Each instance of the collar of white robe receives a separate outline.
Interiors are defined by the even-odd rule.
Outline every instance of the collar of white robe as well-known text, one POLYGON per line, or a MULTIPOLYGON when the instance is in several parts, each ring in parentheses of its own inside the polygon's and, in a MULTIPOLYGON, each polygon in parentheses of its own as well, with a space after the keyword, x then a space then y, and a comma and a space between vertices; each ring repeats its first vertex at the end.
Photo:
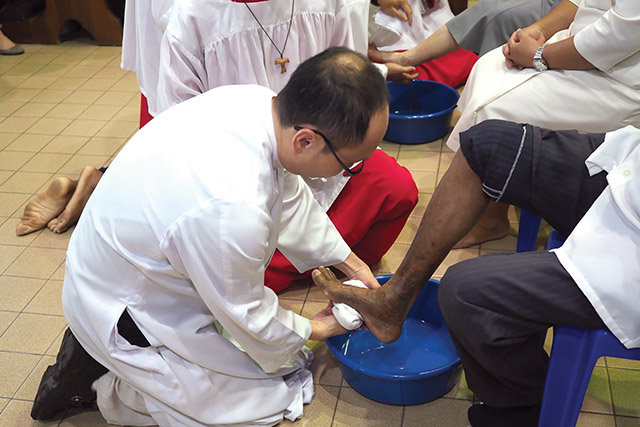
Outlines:
POLYGON ((292 0, 291 16, 290 17, 288 29, 282 49, 279 49, 278 47, 264 27, 252 10, 249 6, 246 0, 243 0, 243 2, 251 14, 276 50, 277 50, 281 57, 274 61, 275 65, 280 65, 281 69, 281 73, 285 73, 287 71, 285 65, 285 64, 290 62, 288 57, 284 57, 283 53, 286 47, 289 37, 292 24, 292 19, 293 17, 295 0, 292 0))

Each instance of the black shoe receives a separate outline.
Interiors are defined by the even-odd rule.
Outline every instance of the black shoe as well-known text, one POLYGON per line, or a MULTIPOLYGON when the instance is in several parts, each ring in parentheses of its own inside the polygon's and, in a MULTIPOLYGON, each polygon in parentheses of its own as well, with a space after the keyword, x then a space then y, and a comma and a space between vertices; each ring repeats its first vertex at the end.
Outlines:
POLYGON ((468 419, 472 427, 537 427, 540 413, 540 405, 525 406, 506 408, 495 407, 484 404, 473 404, 468 411, 468 419))
POLYGON ((92 382, 109 371, 92 358, 83 348, 67 327, 55 363, 47 368, 41 380, 31 413, 31 417, 36 420, 48 420, 53 418, 57 415, 64 415, 64 412, 72 408, 91 409, 96 409, 96 394, 91 388, 92 382))

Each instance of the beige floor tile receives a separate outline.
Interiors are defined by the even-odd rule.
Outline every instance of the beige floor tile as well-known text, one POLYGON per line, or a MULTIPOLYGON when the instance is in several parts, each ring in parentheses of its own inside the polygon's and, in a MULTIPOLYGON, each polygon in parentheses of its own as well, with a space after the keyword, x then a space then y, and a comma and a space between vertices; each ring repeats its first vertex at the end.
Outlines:
POLYGON ((0 336, 4 333, 15 320, 18 317, 19 313, 17 312, 0 311, 0 336))
POLYGON ((64 102, 65 103, 58 104, 45 115, 46 118, 67 119, 74 119, 81 115, 88 107, 87 105, 83 104, 76 104, 64 102))
POLYGON ((38 293, 45 284, 45 280, 41 279, 35 279, 19 277, 5 276, 0 276, 0 294, 2 297, 0 300, 0 310, 21 312, 38 293))
POLYGON ((320 288, 314 284, 312 284, 309 289, 309 292, 307 296, 306 301, 312 301, 317 302, 328 303, 328 299, 324 294, 320 288))
POLYGON ((87 78, 69 77, 63 77, 58 78, 50 87, 51 89, 62 90, 75 90, 83 86, 88 80, 87 78))
POLYGON ((395 272, 404 258, 408 250, 410 245, 406 243, 395 243, 387 253, 383 257, 380 264, 380 271, 386 273, 391 273, 395 272))
POLYGON ((288 288, 278 293, 279 299, 290 299, 304 301, 306 298, 309 290, 310 284, 306 281, 298 281, 288 288))
POLYGON ((426 171, 437 172, 440 159, 440 153, 433 151, 427 151, 423 152, 419 151, 408 151, 400 150, 397 159, 399 164, 408 168, 411 172, 426 171))
POLYGON ((66 321, 63 316, 45 315, 25 313, 21 313, 17 318, 0 338, 0 350, 25 353, 35 353, 41 355, 45 353, 60 333, 66 326, 66 321))
MULTIPOLYGON (((18 87, 22 88, 26 88, 28 87, 19 86, 29 78, 26 76, 3 76, 0 80, 0 87, 4 87, 13 88, 18 87)), ((2 61, 6 60, 6 56, 2 61)))
POLYGON ((0 116, 9 117, 21 108, 27 103, 24 101, 8 101, 0 100, 0 116))
POLYGON ((0 132, 6 132, 23 133, 35 123, 38 121, 38 118, 18 117, 7 117, 0 125, 0 132))
POLYGON ((616 415, 640 417, 640 371, 628 369, 610 368, 608 370, 613 401, 614 413, 616 415))
POLYGON ((328 427, 332 426, 333 415, 336 405, 340 388, 322 385, 315 388, 315 395, 312 401, 309 405, 305 405, 303 417, 295 422, 285 420, 277 426, 314 427, 328 427))
POLYGON ((92 104, 103 95, 103 91, 87 90, 77 90, 63 100, 65 103, 76 104, 86 104, 84 105, 92 104))
POLYGON ((72 157, 70 154, 48 153, 37 153, 19 170, 23 172, 47 172, 52 173, 56 172, 72 157))
POLYGON ((58 118, 52 118, 46 117, 40 119, 32 126, 26 131, 27 133, 38 134, 57 135, 61 133, 63 129, 64 129, 72 123, 72 119, 58 118))
POLYGON ((65 332, 67 328, 65 327, 58 335, 53 342, 49 347, 44 355, 56 357, 60 349, 64 335, 64 331, 65 332))
POLYGON ((379 145, 381 149, 383 149, 386 153, 395 158, 397 158, 399 153, 399 145, 397 144, 385 141, 382 141, 379 145))
POLYGON ((412 171, 412 175, 417 186, 419 192, 432 193, 434 191, 436 184, 437 173, 428 171, 412 171))
MULTIPOLYGON (((106 92, 96 100, 95 105, 101 105, 124 106, 133 100, 138 101, 140 96, 139 89, 134 92, 122 92, 110 91, 106 92)), ((139 113, 139 106, 135 107, 132 107, 139 113)))
POLYGON ((65 261, 66 250, 62 249, 56 249, 29 247, 24 250, 7 269, 4 274, 23 277, 39 278, 48 279, 59 267, 65 261))
POLYGON ((310 319, 311 318, 321 311, 327 306, 327 302, 311 301, 307 300, 304 304, 301 314, 303 316, 310 319))
POLYGON ((434 276, 441 276, 445 273, 449 266, 456 264, 461 261, 477 257, 479 254, 479 250, 472 248, 468 248, 464 249, 455 249, 450 252, 442 263, 438 268, 434 274, 434 276))
POLYGON ((1 185, 9 179, 14 173, 13 171, 6 171, 0 170, 0 185, 1 185))
POLYGON ((140 90, 138 83, 135 79, 122 78, 114 85, 110 88, 115 91, 122 92, 136 93, 140 90))
MULTIPOLYGON (((581 412, 576 423, 576 427, 615 427, 616 425, 616 422, 613 416, 609 415, 597 414, 585 412, 581 412)), ((617 424, 618 427, 620 427, 620 424, 617 424)))
POLYGON ((34 63, 28 63, 22 62, 22 63, 15 65, 3 74, 6 75, 17 75, 30 76, 35 73, 46 65, 34 63))
POLYGON ((341 388, 333 425, 335 427, 349 427, 358 426, 365 427, 374 426, 387 427, 400 426, 404 407, 387 405, 375 402, 364 397, 351 388, 341 388))
POLYGON ((609 414, 613 414, 613 409, 611 399, 611 392, 609 386, 609 380, 607 370, 602 367, 595 367, 590 380, 585 396, 582 407, 582 410, 587 412, 609 414))
POLYGON ((71 66, 64 64, 47 64, 40 69, 36 72, 36 76, 44 76, 59 77, 64 75, 68 71, 73 68, 71 66))
POLYGON ((92 77, 97 78, 106 78, 110 79, 112 78, 119 79, 123 77, 129 73, 129 72, 119 67, 112 67, 104 66, 92 77))
POLYGON ((6 147, 7 150, 15 151, 38 152, 52 140, 53 136, 49 135, 37 134, 22 134, 16 138, 13 142, 6 147))
POLYGON ((70 95, 73 91, 69 89, 55 89, 47 88, 47 90, 44 90, 32 98, 31 101, 36 102, 52 103, 56 103, 56 104, 60 102, 70 95))
POLYGON ((57 77, 33 76, 28 78, 19 84, 18 87, 25 88, 40 89, 44 89, 50 86, 57 81, 57 77))
POLYGON ((123 107, 113 118, 113 120, 122 121, 129 121, 139 123, 140 112, 138 107, 123 107))
MULTIPOLYGON (((0 216, 6 217, 10 216, 30 198, 30 194, 16 194, 6 193, 0 192, 0 199, 3 203, 0 203, 0 216)), ((0 265, 2 262, 0 259, 0 265)))
POLYGON ((96 136, 103 137, 118 137, 129 138, 137 131, 139 127, 137 123, 126 121, 113 121, 113 120, 106 123, 96 134, 96 136))
POLYGON ((78 65, 68 70, 65 74, 65 77, 72 77, 89 78, 94 77, 102 68, 97 65, 84 66, 78 65))
POLYGON ((419 197, 417 205, 411 213, 411 216, 422 218, 431 199, 432 195, 431 193, 419 193, 419 197))
POLYGON ((473 392, 469 389, 464 371, 463 370, 460 380, 450 391, 446 393, 443 397, 451 399, 458 399, 472 401, 474 400, 474 396, 473 392))
POLYGON ((0 413, 2 412, 9 402, 11 400, 4 398, 0 398, 0 413))
POLYGON ((36 55, 32 55, 24 60, 25 63, 34 63, 45 64, 49 63, 55 59, 59 57, 59 54, 43 52, 38 52, 38 54, 36 55))
MULTIPOLYGON (((0 351, 0 378, 3 378, 0 382, 0 396, 6 398, 12 398, 39 361, 40 356, 31 354, 23 354, 0 351)), ((7 424, 2 424, 2 419, 0 416, 0 425, 9 425, 7 424)))
POLYGON ((283 308, 291 311, 297 314, 301 314, 304 303, 303 301, 290 299, 279 298, 279 305, 283 308))
POLYGON ((90 137, 82 136, 78 136, 64 135, 62 136, 57 136, 52 139, 50 143, 45 146, 42 150, 44 152, 61 153, 65 153, 74 154, 80 149, 89 141, 90 137))
POLYGON ((0 225, 0 245, 4 245, 25 246, 29 246, 34 240, 38 234, 37 232, 29 234, 25 236, 17 236, 15 233, 15 229, 18 223, 18 221, 14 218, 2 218, 2 225, 0 225))
POLYGON ((51 173, 33 172, 25 172, 19 171, 14 174, 1 185, 0 186, 0 192, 33 193, 37 190, 51 177, 51 173))
MULTIPOLYGON (((15 88, 3 96, 2 102, 9 101, 18 101, 27 102, 33 99, 44 92, 42 89, 15 88)), ((46 102, 45 100, 41 102, 46 102)))
POLYGON ((511 228, 508 235, 500 239, 495 240, 483 243, 480 246, 481 251, 487 250, 492 251, 507 251, 514 252, 516 248, 517 242, 517 230, 511 228))
POLYGON ((62 309, 62 289, 63 281, 57 280, 49 280, 39 291, 24 309, 24 312, 28 313, 64 316, 64 313, 62 309))
POLYGON ((396 240, 396 242, 401 243, 412 243, 412 242, 417 231, 421 221, 421 217, 410 216, 407 221, 403 229, 396 240))
POLYGON ((630 417, 616 416, 615 419, 615 426, 618 427, 640 427, 640 418, 630 417))
POLYGON ((99 411, 95 410, 93 411, 87 411, 75 414, 75 415, 66 416, 59 425, 59 427, 82 427, 86 426, 97 427, 118 427, 115 425, 107 423, 102 416, 99 411))
POLYGON ((91 137, 95 135, 104 125, 105 127, 105 122, 100 120, 80 120, 75 120, 61 132, 61 135, 82 136, 86 136, 91 137))
POLYGON ((74 228, 73 227, 66 232, 62 233, 55 233, 45 228, 41 233, 40 232, 30 246, 35 247, 45 248, 58 249, 66 250, 74 228))
POLYGON ((38 388, 43 375, 47 367, 55 363, 55 357, 49 356, 44 356, 39 361, 36 366, 30 374, 16 393, 14 397, 18 399, 33 401, 37 393, 38 388))
POLYGON ((90 120, 100 120, 107 121, 111 119, 121 108, 120 106, 100 105, 91 105, 78 117, 79 119, 90 120))
POLYGON ((314 360, 310 369, 312 371, 315 385, 316 384, 331 386, 339 386, 342 382, 342 375, 339 364, 337 360, 330 351, 324 341, 316 341, 311 344, 314 355, 314 360))
POLYGON ((0 152, 0 170, 15 171, 19 170, 23 166, 35 155, 31 152, 15 151, 5 151, 0 152))
POLYGON ((8 146, 16 139, 21 135, 20 133, 8 132, 0 132, 0 150, 4 149, 8 146))
POLYGON ((106 164, 108 164, 109 156, 91 155, 84 155, 76 154, 59 170, 58 174, 68 176, 74 179, 78 177, 82 170, 87 166, 92 166, 99 168, 106 164))
POLYGON ((116 84, 118 80, 113 78, 107 79, 97 79, 93 78, 88 80, 78 88, 82 90, 104 91, 109 90, 112 86, 116 84))
POLYGON ((606 358, 606 363, 608 367, 621 368, 640 370, 640 361, 638 360, 624 359, 609 357, 606 358))
POLYGON ((409 406, 405 408, 402 427, 421 427, 427 425, 442 427, 465 427, 469 425, 467 417, 467 411, 472 402, 445 398, 441 398, 421 405, 409 406))
POLYGON ((398 144, 401 152, 408 151, 429 151, 442 152, 443 142, 442 140, 437 140, 432 142, 421 144, 398 144))
POLYGON ((59 425, 59 421, 42 422, 33 420, 30 416, 32 406, 32 402, 20 400, 12 400, 7 406, 0 416, 0 425, 9 427, 51 427, 59 425))

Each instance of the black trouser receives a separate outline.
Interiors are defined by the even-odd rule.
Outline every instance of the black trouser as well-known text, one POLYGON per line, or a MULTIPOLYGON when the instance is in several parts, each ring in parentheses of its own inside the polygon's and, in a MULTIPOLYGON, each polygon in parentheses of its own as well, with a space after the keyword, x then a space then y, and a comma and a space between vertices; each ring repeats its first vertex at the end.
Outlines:
MULTIPOLYGON (((480 399, 490 405, 505 407, 537 404, 541 402, 548 359, 543 347, 546 331, 552 325, 567 325, 585 328, 603 328, 604 324, 591 305, 553 253, 540 251, 527 253, 486 255, 451 266, 442 278, 438 298, 439 304, 463 363, 468 385, 480 399)), ((496 200, 524 208, 543 217, 566 237, 608 184, 604 173, 589 177, 584 161, 604 139, 604 134, 583 134, 576 132, 554 132, 527 125, 492 120, 480 124, 461 134, 461 149, 470 166, 482 179, 484 192, 496 200)))

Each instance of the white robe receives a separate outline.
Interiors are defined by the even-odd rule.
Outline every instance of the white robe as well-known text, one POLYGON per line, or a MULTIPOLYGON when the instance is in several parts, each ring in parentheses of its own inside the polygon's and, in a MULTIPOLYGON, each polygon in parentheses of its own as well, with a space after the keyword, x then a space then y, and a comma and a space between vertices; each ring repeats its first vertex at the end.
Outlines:
POLYGON ((561 248, 553 250, 563 266, 576 282, 606 325, 627 348, 640 347, 640 145, 640 130, 630 126, 607 134, 603 143, 587 160, 586 164, 591 175, 606 171, 609 185, 577 225, 561 248))
POLYGON ((458 104, 462 114, 446 144, 455 152, 459 147, 459 133, 486 119, 500 119, 528 123, 553 130, 576 129, 587 132, 605 132, 629 125, 640 126, 640 28, 640 2, 636 0, 581 0, 574 21, 568 30, 562 30, 550 39, 549 43, 574 36, 574 43, 579 53, 599 69, 593 70, 553 70, 538 72, 530 68, 521 70, 507 68, 500 47, 481 57, 473 68, 458 104))
POLYGON ((312 331, 308 320, 279 306, 275 293, 263 285, 265 268, 277 246, 300 271, 343 262, 351 251, 302 181, 282 168, 277 155, 271 108, 272 91, 259 86, 221 87, 169 109, 138 132, 115 158, 90 199, 69 243, 62 303, 71 330, 90 354, 123 381, 111 388, 111 396, 101 396, 107 376, 97 382, 99 403, 107 421, 130 424, 136 420, 110 418, 108 401, 123 397, 122 387, 133 386, 153 419, 159 425, 192 425, 275 424, 285 416, 291 419, 301 415, 305 392, 308 402, 310 382, 305 366, 309 357, 300 352, 312 331), (117 320, 126 309, 152 346, 145 349, 129 345, 116 331, 117 320))
POLYGON ((142 93, 146 98, 155 98, 158 80, 158 71, 160 63, 160 45, 163 33, 167 25, 174 0, 126 0, 125 5, 124 26, 122 48, 121 68, 135 73, 142 93))

